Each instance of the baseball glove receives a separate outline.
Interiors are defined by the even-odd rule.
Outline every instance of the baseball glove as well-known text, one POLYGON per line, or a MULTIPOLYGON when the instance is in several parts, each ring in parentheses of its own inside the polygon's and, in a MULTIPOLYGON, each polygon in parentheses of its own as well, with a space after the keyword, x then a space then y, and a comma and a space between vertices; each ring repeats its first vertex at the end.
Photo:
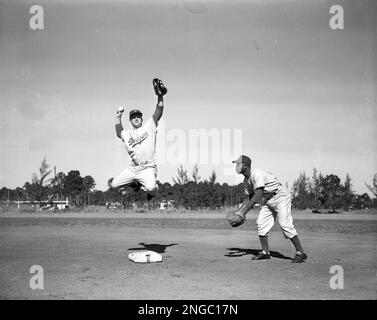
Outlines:
POLYGON ((166 88, 161 80, 157 78, 153 79, 153 85, 155 92, 157 96, 162 96, 166 94, 167 92, 167 88, 166 88))
POLYGON ((241 213, 241 212, 237 210, 238 211, 231 212, 227 215, 227 219, 231 226, 233 227, 237 227, 241 225, 245 222, 245 215, 241 213))

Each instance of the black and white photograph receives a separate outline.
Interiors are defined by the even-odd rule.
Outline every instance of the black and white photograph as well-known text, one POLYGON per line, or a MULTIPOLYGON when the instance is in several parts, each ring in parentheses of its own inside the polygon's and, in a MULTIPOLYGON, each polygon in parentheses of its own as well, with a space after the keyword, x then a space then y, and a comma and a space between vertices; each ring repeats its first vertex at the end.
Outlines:
POLYGON ((135 316, 190 317, 202 315, 235 317, 242 311, 238 301, 307 300, 377 300, 377 2, 373 0, 190 0, 0 0, 0 300, 114 300, 133 301, 135 316))

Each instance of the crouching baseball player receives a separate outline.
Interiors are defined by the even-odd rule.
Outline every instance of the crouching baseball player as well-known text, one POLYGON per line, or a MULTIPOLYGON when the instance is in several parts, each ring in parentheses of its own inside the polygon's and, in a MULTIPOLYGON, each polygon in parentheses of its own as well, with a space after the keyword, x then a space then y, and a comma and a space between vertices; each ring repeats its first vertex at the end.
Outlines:
POLYGON ((238 211, 228 214, 228 221, 234 228, 244 223, 246 215, 251 208, 256 204, 261 202, 262 204, 256 223, 262 250, 253 260, 270 259, 270 255, 268 241, 268 235, 274 224, 277 218, 285 237, 291 240, 296 250, 295 256, 291 262, 298 263, 304 262, 307 258, 302 247, 293 224, 293 219, 291 213, 291 196, 289 192, 278 180, 275 176, 270 173, 260 169, 255 168, 251 169, 251 159, 243 155, 232 163, 236 163, 236 173, 244 175, 244 190, 248 197, 242 204, 238 211))
POLYGON ((155 111, 151 119, 143 123, 143 115, 140 110, 134 109, 129 112, 129 120, 131 124, 131 128, 127 130, 123 129, 121 118, 124 110, 123 108, 118 109, 116 116, 116 121, 115 126, 116 136, 122 140, 131 159, 129 166, 112 180, 111 187, 124 189, 128 187, 132 188, 136 193, 141 189, 148 191, 148 201, 153 197, 149 192, 156 189, 157 168, 155 156, 157 128, 160 119, 163 113, 164 104, 163 97, 168 91, 160 79, 154 78, 153 85, 157 98, 157 103, 155 111))

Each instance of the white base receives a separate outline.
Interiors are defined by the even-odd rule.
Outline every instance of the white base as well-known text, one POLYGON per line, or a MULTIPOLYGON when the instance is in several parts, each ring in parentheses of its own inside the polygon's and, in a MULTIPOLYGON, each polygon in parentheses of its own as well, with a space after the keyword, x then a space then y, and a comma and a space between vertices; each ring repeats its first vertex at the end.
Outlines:
POLYGON ((138 252, 133 252, 128 255, 129 260, 130 260, 136 263, 148 263, 161 262, 162 260, 162 256, 159 254, 153 251, 136 251, 138 252))

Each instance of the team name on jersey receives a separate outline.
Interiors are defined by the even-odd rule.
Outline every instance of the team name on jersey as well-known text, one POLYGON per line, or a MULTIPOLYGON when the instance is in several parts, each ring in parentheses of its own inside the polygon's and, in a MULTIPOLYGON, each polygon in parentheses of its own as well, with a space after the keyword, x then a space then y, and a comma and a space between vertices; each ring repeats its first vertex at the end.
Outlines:
POLYGON ((135 139, 131 137, 128 141, 128 144, 132 147, 133 147, 137 144, 142 142, 144 140, 149 136, 147 132, 144 132, 143 134, 135 138, 135 139))

